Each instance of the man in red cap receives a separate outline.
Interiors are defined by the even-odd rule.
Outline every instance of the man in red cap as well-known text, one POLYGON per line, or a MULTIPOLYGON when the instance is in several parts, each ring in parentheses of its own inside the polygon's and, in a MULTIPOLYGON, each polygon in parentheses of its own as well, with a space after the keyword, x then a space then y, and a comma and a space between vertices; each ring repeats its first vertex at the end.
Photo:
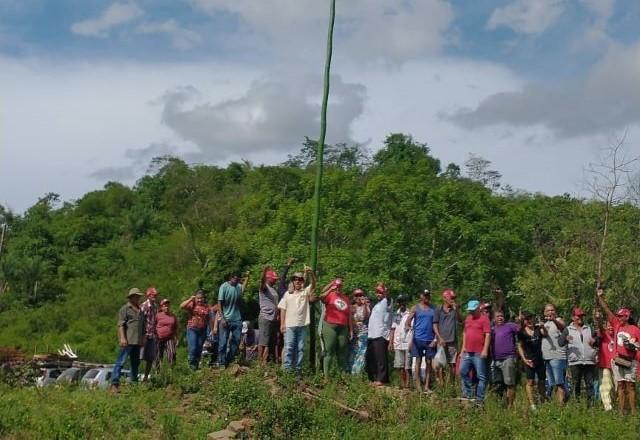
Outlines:
POLYGON ((614 331, 616 347, 615 357, 612 363, 612 371, 614 379, 618 386, 618 403, 620 412, 624 412, 627 401, 632 415, 636 415, 636 391, 635 386, 637 362, 636 357, 640 347, 640 329, 636 326, 629 323, 631 312, 628 308, 620 308, 614 315, 604 298, 604 289, 599 287, 597 290, 597 295, 600 305, 607 315, 609 321, 614 331))
POLYGON ((147 380, 150 374, 152 367, 156 360, 158 348, 158 340, 156 327, 157 323, 157 315, 158 309, 156 301, 157 291, 155 287, 149 287, 146 291, 146 301, 143 302, 140 307, 141 312, 144 314, 146 322, 145 335, 145 342, 141 352, 141 360, 145 360, 145 367, 143 380, 147 380))
POLYGON ((596 375, 596 359, 598 348, 595 329, 584 323, 585 312, 579 307, 575 307, 572 312, 572 322, 562 331, 562 336, 566 342, 568 363, 571 374, 572 387, 577 399, 581 399, 582 389, 582 383, 584 382, 588 405, 593 405, 594 389, 593 385, 596 375))
MULTIPOLYGON (((258 318, 258 359, 265 364, 270 358, 275 361, 277 359, 276 348, 279 327, 278 322, 278 304, 280 299, 284 292, 279 292, 276 288, 276 283, 280 278, 271 266, 266 266, 263 271, 259 289, 259 306, 260 310, 258 318)), ((295 260, 290 257, 286 265, 283 270, 283 278, 286 279, 288 271, 295 260)))
MULTIPOLYGON (((458 324, 463 322, 464 318, 460 312, 456 302, 456 293, 451 289, 445 289, 442 294, 443 302, 442 306, 436 309, 437 318, 436 320, 439 324, 439 331, 442 338, 439 342, 444 348, 449 366, 449 372, 446 378, 447 383, 455 381, 456 371, 455 367, 458 353, 457 347, 458 335, 458 324)), ((437 368, 436 372, 439 381, 442 386, 445 382, 445 376, 443 368, 437 368)))

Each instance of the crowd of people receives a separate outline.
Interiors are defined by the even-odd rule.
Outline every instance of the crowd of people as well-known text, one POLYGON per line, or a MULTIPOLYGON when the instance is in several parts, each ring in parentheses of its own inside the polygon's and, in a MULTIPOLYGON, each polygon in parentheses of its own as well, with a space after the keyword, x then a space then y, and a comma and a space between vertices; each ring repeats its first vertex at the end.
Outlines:
MULTIPOLYGON (((540 403, 553 399, 562 404, 571 398, 595 405, 598 399, 606 411, 613 410, 615 392, 620 412, 636 412, 636 377, 640 375, 640 330, 636 325, 630 309, 622 307, 614 313, 605 299, 604 289, 599 287, 596 293, 597 301, 590 324, 582 307, 573 306, 569 322, 559 317, 554 304, 546 304, 541 318, 529 311, 521 311, 514 317, 507 316, 502 292, 497 288, 495 304, 472 299, 459 308, 453 289, 444 289, 440 305, 433 304, 430 290, 421 291, 417 304, 409 306, 410 297, 402 294, 392 300, 384 283, 380 282, 374 287, 376 299, 372 302, 361 287, 345 294, 343 278, 336 278, 316 293, 316 276, 309 266, 288 276, 295 259, 289 259, 279 274, 270 266, 264 268, 258 284, 258 303, 257 334, 250 322, 242 319, 241 302, 250 277, 233 274, 220 286, 215 304, 207 303, 204 292, 200 290, 179 305, 187 313, 186 334, 189 366, 193 369, 201 368, 203 348, 210 354, 209 365, 225 368, 239 356, 249 361, 281 364, 283 369, 301 375, 308 332, 317 330, 320 341, 323 374, 328 377, 339 371, 360 375, 364 370, 374 386, 389 385, 390 367, 397 371, 399 386, 430 394, 437 387, 443 388, 460 383, 461 400, 481 405, 489 388, 504 400, 508 408, 514 405, 519 376, 524 375, 526 395, 531 409, 535 410, 540 403), (320 302, 321 313, 317 329, 310 329, 311 303, 320 302)), ((175 363, 179 326, 168 299, 156 302, 158 291, 152 287, 144 293, 132 287, 118 315, 118 334, 120 350, 112 376, 112 391, 118 392, 122 366, 130 358, 132 381, 137 381, 140 359, 145 361, 144 378, 161 362, 175 363)))

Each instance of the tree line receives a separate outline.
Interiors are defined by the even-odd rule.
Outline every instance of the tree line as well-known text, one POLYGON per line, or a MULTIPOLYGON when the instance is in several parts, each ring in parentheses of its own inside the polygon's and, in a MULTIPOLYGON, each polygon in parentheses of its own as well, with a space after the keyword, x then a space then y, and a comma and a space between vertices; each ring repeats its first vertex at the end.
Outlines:
MULTIPOLYGON (((291 256, 302 262, 309 260, 316 142, 307 138, 298 154, 275 166, 232 163, 225 167, 188 164, 176 157, 154 158, 147 173, 132 188, 113 181, 73 202, 61 202, 59 196, 50 192, 21 215, 0 207, 0 224, 4 232, 0 249, 0 345, 17 345, 26 350, 56 348, 69 342, 79 354, 101 361, 114 357, 114 317, 129 287, 157 286, 161 296, 177 302, 199 288, 212 293, 229 272, 250 270, 257 275, 266 264, 277 267, 291 256)), ((462 301, 472 297, 489 299, 494 288, 501 287, 514 315, 518 309, 541 310, 546 301, 556 303, 561 314, 575 304, 595 308, 595 284, 605 283, 614 303, 624 303, 639 310, 640 257, 636 251, 640 236, 640 210, 629 196, 606 199, 532 194, 501 185, 499 174, 486 159, 472 155, 464 165, 443 164, 431 154, 429 147, 404 134, 391 134, 375 155, 358 145, 327 145, 322 197, 318 272, 320 284, 341 275, 348 288, 362 287, 369 292, 380 279, 389 287, 392 297, 400 293, 416 296, 418 291, 454 288, 462 301)), ((250 286, 244 302, 245 316, 256 316, 257 285, 250 286)))

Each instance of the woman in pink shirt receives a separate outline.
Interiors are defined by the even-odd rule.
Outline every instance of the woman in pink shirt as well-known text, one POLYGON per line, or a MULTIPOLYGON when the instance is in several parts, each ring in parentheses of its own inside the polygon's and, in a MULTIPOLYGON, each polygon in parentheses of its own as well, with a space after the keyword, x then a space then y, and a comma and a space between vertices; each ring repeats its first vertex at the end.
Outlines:
POLYGON ((177 339, 177 318, 170 310, 170 301, 167 299, 163 299, 160 303, 160 310, 156 316, 156 330, 158 338, 158 355, 156 361, 158 366, 164 357, 170 365, 175 364, 177 339))

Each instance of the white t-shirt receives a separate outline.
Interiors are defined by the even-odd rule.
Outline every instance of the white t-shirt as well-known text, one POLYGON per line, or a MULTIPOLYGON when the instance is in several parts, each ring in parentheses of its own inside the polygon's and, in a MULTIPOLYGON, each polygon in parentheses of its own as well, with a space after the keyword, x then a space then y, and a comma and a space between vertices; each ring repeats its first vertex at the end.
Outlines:
POLYGON ((403 312, 399 310, 395 313, 401 316, 398 322, 394 321, 392 325, 392 329, 394 329, 394 338, 393 343, 394 349, 399 350, 408 350, 412 331, 410 330, 407 332, 405 329, 407 319, 410 313, 408 309, 403 312))
POLYGON ((285 311, 285 327, 297 327, 309 325, 310 321, 309 302, 309 297, 311 293, 311 286, 307 286, 303 291, 286 292, 278 304, 278 308, 285 311))

